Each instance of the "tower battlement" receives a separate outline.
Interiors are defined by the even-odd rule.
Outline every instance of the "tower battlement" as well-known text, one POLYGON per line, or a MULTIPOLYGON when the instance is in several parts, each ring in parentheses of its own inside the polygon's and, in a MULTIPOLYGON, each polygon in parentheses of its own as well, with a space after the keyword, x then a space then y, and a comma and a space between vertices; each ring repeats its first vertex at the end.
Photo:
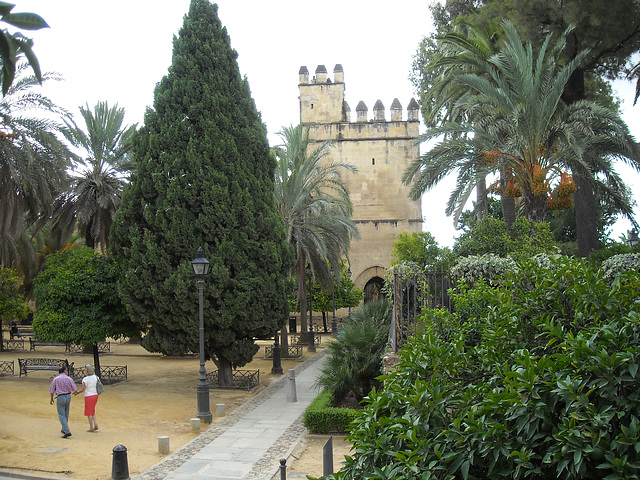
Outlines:
MULTIPOLYGON (((314 76, 310 77, 309 71, 306 66, 302 66, 299 71, 300 111, 300 117, 301 123, 322 123, 351 122, 351 110, 344 96, 345 89, 344 72, 341 64, 336 64, 333 71, 333 82, 328 75, 325 65, 317 65, 314 76)), ((368 119, 368 107, 363 101, 359 102, 356 108, 356 123, 373 122, 387 122, 384 104, 378 99, 373 108, 373 117, 368 119)), ((396 97, 390 105, 390 122, 401 122, 403 109, 399 100, 396 97)), ((412 98, 408 104, 406 122, 419 122, 419 107, 416 101, 412 98)))
POLYGON ((416 142, 419 134, 419 106, 413 98, 408 102, 406 120, 403 120, 403 106, 396 97, 390 105, 390 114, 381 100, 376 100, 372 110, 373 116, 369 117, 369 109, 364 101, 357 102, 355 120, 351 120, 351 110, 345 99, 345 84, 343 67, 339 64, 334 67, 332 79, 324 65, 318 65, 312 77, 305 65, 299 69, 300 122, 309 127, 309 138, 316 142, 332 141, 332 147, 327 151, 326 162, 348 163, 357 168, 357 174, 345 174, 343 180, 349 191, 353 207, 352 219, 358 226, 360 238, 352 241, 349 256, 350 266, 355 284, 364 290, 367 301, 375 298, 383 285, 384 272, 390 267, 392 247, 400 232, 419 232, 422 228, 422 214, 420 202, 409 199, 410 187, 402 183, 403 174, 414 159, 419 156, 419 148, 416 142))

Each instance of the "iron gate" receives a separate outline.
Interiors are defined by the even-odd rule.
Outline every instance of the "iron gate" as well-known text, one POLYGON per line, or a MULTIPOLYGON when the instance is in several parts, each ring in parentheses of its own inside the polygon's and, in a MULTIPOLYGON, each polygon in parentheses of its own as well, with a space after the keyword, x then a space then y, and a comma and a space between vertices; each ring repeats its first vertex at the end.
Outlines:
POLYGON ((451 285, 450 274, 442 268, 422 269, 416 266, 399 265, 393 268, 393 308, 390 332, 390 343, 394 352, 398 351, 412 334, 416 333, 419 323, 419 318, 425 308, 443 308, 451 310, 451 302, 448 291, 451 285))

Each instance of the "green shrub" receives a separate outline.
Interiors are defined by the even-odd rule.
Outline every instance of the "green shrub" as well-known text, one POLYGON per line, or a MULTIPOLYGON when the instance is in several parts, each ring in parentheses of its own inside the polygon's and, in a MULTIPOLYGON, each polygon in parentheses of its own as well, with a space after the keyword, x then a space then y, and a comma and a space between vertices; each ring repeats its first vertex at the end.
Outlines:
POLYGON ((20 293, 20 289, 22 282, 16 270, 5 268, 0 268, 0 324, 7 323, 14 321, 19 322, 26 318, 30 311, 29 306, 20 293))
POLYGON ((520 479, 637 478, 640 471, 640 314, 640 273, 632 281, 607 283, 602 274, 582 261, 551 257, 549 269, 528 261, 505 277, 503 286, 483 290, 480 297, 488 301, 486 311, 479 309, 477 314, 486 319, 479 332, 481 341, 470 346, 464 332, 445 341, 430 332, 415 337, 400 351, 401 361, 385 379, 384 388, 369 394, 364 411, 352 422, 348 438, 356 450, 333 479, 375 479, 482 479, 499 478, 520 479))
POLYGON ((530 222, 525 217, 519 217, 510 229, 504 221, 489 217, 487 217, 475 224, 471 230, 465 232, 457 239, 453 249, 453 254, 459 257, 480 256, 490 253, 502 257, 510 257, 518 261, 528 259, 539 253, 558 253, 559 248, 547 223, 530 222))
POLYGON ((591 252, 588 257, 588 262, 596 267, 602 264, 606 260, 613 256, 638 252, 638 246, 632 247, 623 243, 613 242, 606 245, 601 249, 591 252))
POLYGON ((342 433, 347 432, 350 424, 358 414, 359 411, 351 408, 340 408, 331 406, 332 402, 332 397, 331 393, 327 391, 323 391, 314 400, 305 411, 303 415, 303 425, 312 432, 320 434, 335 433, 342 433))
POLYGON ((326 362, 316 383, 317 386, 330 392, 336 405, 349 396, 353 396, 359 402, 368 394, 370 390, 380 384, 376 378, 383 373, 382 357, 387 345, 391 318, 391 304, 384 298, 374 302, 369 302, 354 312, 350 320, 342 329, 340 333, 327 347, 328 357, 326 362))

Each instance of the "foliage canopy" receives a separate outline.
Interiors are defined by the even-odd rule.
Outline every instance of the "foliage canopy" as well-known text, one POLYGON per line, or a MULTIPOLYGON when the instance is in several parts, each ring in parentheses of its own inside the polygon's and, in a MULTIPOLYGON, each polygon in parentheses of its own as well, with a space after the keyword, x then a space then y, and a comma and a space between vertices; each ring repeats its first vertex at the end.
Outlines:
POLYGON ((35 287, 34 294, 37 305, 33 322, 34 333, 42 339, 75 344, 89 347, 110 337, 116 338, 120 336, 136 336, 139 331, 135 324, 131 322, 117 293, 116 282, 120 275, 119 267, 112 257, 95 253, 88 246, 76 249, 68 249, 48 256, 44 268, 35 279, 35 287))
POLYGON ((369 478, 472 479, 507 478, 522 479, 635 478, 640 467, 640 454, 636 447, 640 439, 640 378, 638 370, 640 354, 640 306, 637 301, 640 285, 639 272, 625 274, 630 281, 607 282, 601 272, 573 259, 559 258, 543 262, 524 262, 506 278, 502 286, 493 289, 482 283, 481 294, 474 297, 475 307, 465 304, 466 324, 455 314, 431 310, 424 316, 425 332, 415 337, 400 353, 402 361, 385 379, 384 389, 369 394, 368 404, 353 424, 349 438, 356 450, 341 471, 331 477, 343 479, 369 478), (439 328, 432 328, 437 317, 439 328))
POLYGON ((198 291, 191 264, 198 247, 202 246, 212 269, 204 284, 205 351, 218 367, 221 383, 231 383, 232 368, 247 365, 258 349, 253 338, 271 338, 288 317, 287 282, 292 256, 286 241, 283 223, 273 204, 275 160, 270 156, 265 129, 251 97, 247 80, 241 77, 235 52, 217 14, 217 7, 206 0, 193 0, 178 37, 174 39, 172 64, 167 75, 157 84, 154 95, 154 109, 147 110, 143 125, 134 137, 134 155, 136 170, 123 194, 123 203, 116 215, 110 244, 115 254, 124 261, 124 273, 118 289, 133 320, 147 331, 141 343, 147 350, 176 355, 198 351, 198 291))

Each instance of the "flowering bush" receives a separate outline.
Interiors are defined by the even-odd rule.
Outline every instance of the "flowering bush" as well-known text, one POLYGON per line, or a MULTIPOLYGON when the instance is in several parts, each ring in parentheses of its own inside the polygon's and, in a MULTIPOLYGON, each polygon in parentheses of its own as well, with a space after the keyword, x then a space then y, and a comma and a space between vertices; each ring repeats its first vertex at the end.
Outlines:
POLYGON ((635 281, 607 283, 602 273, 581 261, 551 258, 552 268, 544 268, 531 261, 510 272, 500 287, 483 289, 482 298, 488 301, 485 311, 476 313, 487 320, 481 326, 479 343, 471 345, 451 328, 446 340, 431 332, 416 336, 400 353, 402 359, 394 371, 384 378, 384 390, 370 393, 367 406, 352 424, 348 438, 355 447, 355 455, 347 457, 344 467, 330 479, 484 479, 499 478, 544 480, 549 479, 605 478, 610 479, 637 478, 640 467, 640 326, 640 274, 635 274, 635 281))
POLYGON ((625 272, 640 272, 640 254, 634 254, 629 253, 625 254, 621 254, 613 256, 603 262, 602 267, 604 278, 609 282, 611 282, 625 272))
POLYGON ((464 257, 459 260, 451 270, 451 275, 453 279, 473 286, 477 281, 481 279, 492 285, 499 283, 501 278, 508 272, 516 267, 515 261, 510 258, 503 258, 493 254, 484 254, 486 255, 464 257))

